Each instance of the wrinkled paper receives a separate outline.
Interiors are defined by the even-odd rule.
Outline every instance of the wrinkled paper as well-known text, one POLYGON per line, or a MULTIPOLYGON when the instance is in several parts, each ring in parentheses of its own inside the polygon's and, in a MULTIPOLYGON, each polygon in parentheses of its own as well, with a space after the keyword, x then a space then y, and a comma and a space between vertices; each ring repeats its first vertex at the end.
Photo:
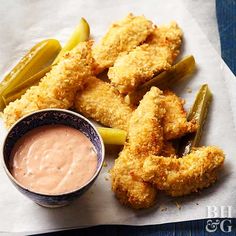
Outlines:
MULTIPOLYGON (((0 172, 0 232, 35 233, 105 224, 145 225, 166 223, 207 218, 207 206, 232 206, 232 217, 236 217, 236 144, 236 131, 235 127, 236 121, 236 81, 233 75, 224 63, 190 14, 184 7, 181 1, 165 1, 149 0, 129 1, 125 0, 115 1, 94 1, 90 0, 78 1, 74 0, 60 1, 45 0, 39 1, 28 1, 20 0, 16 1, 5 1, 1 3, 0 13, 1 17, 0 32, 0 78, 10 70, 17 62, 35 43, 47 38, 58 38, 63 44, 71 33, 82 15, 90 24, 92 36, 97 40, 105 33, 109 25, 114 21, 122 18, 130 12, 137 14, 143 14, 157 24, 168 23, 173 20, 177 21, 184 31, 184 42, 181 57, 192 53, 196 60, 198 69, 193 77, 176 88, 176 93, 186 99, 186 108, 190 107, 201 84, 208 83, 214 97, 202 139, 202 145, 218 145, 225 151, 226 157, 225 165, 222 171, 218 182, 211 187, 196 194, 179 198, 170 198, 160 192, 157 203, 153 208, 138 211, 122 206, 115 198, 111 188, 108 171, 112 166, 119 150, 119 147, 106 147, 106 157, 107 167, 104 167, 99 177, 91 189, 79 199, 66 207, 55 209, 49 209, 41 207, 31 201, 16 190, 7 177, 1 165, 0 172), (176 206, 176 202, 180 205, 180 209, 176 206), (193 92, 187 92, 189 87, 193 92)), ((1 144, 6 134, 6 131, 1 120, 0 127, 0 136, 1 144)))

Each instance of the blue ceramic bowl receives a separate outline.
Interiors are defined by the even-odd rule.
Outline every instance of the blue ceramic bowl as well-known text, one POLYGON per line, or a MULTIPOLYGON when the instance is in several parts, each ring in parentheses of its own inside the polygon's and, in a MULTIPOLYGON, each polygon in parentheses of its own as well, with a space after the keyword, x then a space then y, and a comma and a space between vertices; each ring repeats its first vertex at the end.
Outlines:
POLYGON ((47 207, 59 207, 64 206, 70 203, 74 199, 79 197, 86 191, 91 187, 98 175, 101 169, 104 158, 104 146, 103 141, 101 137, 93 124, 88 120, 82 116, 77 113, 71 111, 60 109, 44 109, 46 110, 41 110, 24 117, 12 126, 7 135, 3 144, 3 165, 7 175, 16 188, 22 193, 29 198, 40 205, 47 207), (97 169, 95 173, 91 179, 83 186, 78 189, 74 190, 70 192, 57 195, 48 195, 34 192, 21 185, 11 174, 9 170, 9 160, 12 149, 16 142, 25 134, 31 130, 37 127, 45 125, 50 125, 52 124, 61 124, 69 126, 76 129, 80 131, 88 137, 93 144, 96 150, 98 159, 97 169))

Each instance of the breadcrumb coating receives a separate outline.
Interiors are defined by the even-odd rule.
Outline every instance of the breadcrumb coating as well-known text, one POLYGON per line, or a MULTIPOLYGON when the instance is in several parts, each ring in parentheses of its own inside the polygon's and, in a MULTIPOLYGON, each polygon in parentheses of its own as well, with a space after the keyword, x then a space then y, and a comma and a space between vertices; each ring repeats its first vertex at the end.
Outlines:
POLYGON ((95 77, 89 77, 83 90, 78 92, 75 99, 75 107, 78 112, 81 113, 87 117, 92 118, 98 122, 106 126, 117 128, 125 130, 128 130, 128 126, 129 122, 128 122, 132 114, 133 110, 130 106, 125 103, 123 98, 115 88, 108 83, 101 80, 95 77))
POLYGON ((171 59, 171 50, 167 47, 162 47, 155 44, 144 44, 137 47, 127 54, 119 56, 115 62, 113 67, 109 67, 108 76, 111 81, 112 85, 118 89, 121 93, 126 94, 135 90, 135 88, 147 81, 151 79, 154 75, 169 69, 171 65, 168 61, 172 60, 171 59))
MULTIPOLYGON (((77 111, 89 118, 92 118, 104 125, 109 127, 122 129, 128 131, 129 123, 132 115, 133 109, 123 101, 124 99, 115 88, 108 83, 94 77, 89 77, 83 90, 79 91, 75 99, 75 107, 77 111)), ((148 119, 148 115, 153 116, 152 112, 156 111, 162 114, 156 114, 158 121, 154 120, 152 121, 162 125, 164 134, 164 139, 167 140, 178 138, 188 133, 196 131, 197 126, 195 121, 187 121, 187 115, 183 107, 183 100, 172 92, 168 91, 164 91, 164 94, 158 89, 159 94, 162 98, 161 107, 164 109, 155 108, 155 103, 149 103, 147 99, 142 101, 140 104, 142 107, 146 107, 147 112, 145 117, 148 119), (161 118, 163 122, 159 122, 161 118), (152 104, 152 108, 150 104, 152 104)), ((139 148, 145 150, 145 146, 156 146, 155 142, 158 138, 154 132, 151 132, 154 138, 152 143, 143 141, 139 148)), ((138 129, 129 129, 131 143, 137 143, 135 139, 138 136, 138 129), (134 140, 132 141, 133 136, 134 140)), ((139 119, 141 119, 138 112, 140 109, 135 112, 136 116, 133 116, 132 125, 137 125, 140 129, 139 119)), ((163 151, 163 156, 170 156, 166 153, 174 154, 175 150, 168 145, 163 151)), ((148 126, 150 124, 145 122, 142 127, 148 126)))
POLYGON ((101 40, 93 49, 93 55, 98 65, 98 73, 105 69, 111 67, 114 63, 119 54, 123 52, 127 52, 133 49, 134 47, 139 45, 146 40, 147 37, 152 33, 154 28, 152 22, 148 20, 143 16, 136 16, 129 14, 128 16, 121 20, 112 24, 105 36, 101 40))
POLYGON ((164 136, 166 140, 169 140, 178 138, 186 134, 187 133, 195 132, 197 128, 197 124, 194 120, 190 121, 187 121, 187 116, 186 111, 185 111, 183 106, 184 102, 184 100, 180 98, 174 93, 170 91, 164 91, 165 99, 164 108, 165 106, 166 114, 163 119, 164 129, 164 136))
POLYGON ((172 158, 157 156, 148 156, 144 162, 142 170, 143 172, 142 176, 145 181, 148 181, 156 185, 159 190, 164 190, 168 194, 172 196, 183 196, 207 187, 214 183, 216 181, 218 172, 220 168, 223 164, 225 159, 223 151, 217 147, 211 146, 199 148, 187 155, 182 158, 172 158))
POLYGON ((147 208, 151 206, 155 203, 156 199, 157 192, 156 188, 151 185, 151 184, 144 181, 136 175, 135 176, 133 171, 142 169, 143 160, 136 156, 133 156, 131 151, 130 151, 128 146, 126 146, 119 155, 119 156, 115 161, 114 167, 111 171, 112 189, 119 201, 124 205, 126 205, 136 209, 147 208))
POLYGON ((156 44, 160 46, 168 46, 170 49, 172 53, 172 57, 170 61, 169 60, 170 64, 172 64, 179 53, 180 52, 180 48, 182 41, 183 32, 182 31, 176 22, 171 22, 168 26, 164 25, 159 26, 155 28, 153 32, 147 39, 146 43, 156 44))
POLYGON ((156 27, 153 33, 147 39, 146 43, 134 49, 128 53, 120 55, 115 62, 113 67, 109 68, 108 76, 114 86, 117 87, 120 92, 126 94, 135 90, 139 86, 145 82, 149 80, 155 75, 165 70, 168 70, 173 63, 175 58, 179 53, 180 45, 181 47, 182 31, 175 22, 174 22, 167 26, 156 27))
POLYGON ((128 137, 128 141, 131 151, 137 154, 141 155, 158 154, 162 149, 164 140, 163 139, 163 135, 162 120, 165 115, 165 111, 163 99, 162 91, 155 87, 152 87, 150 91, 144 95, 144 96, 136 110, 132 114, 129 125, 128 137))
POLYGON ((171 141, 164 141, 164 143, 161 151, 160 156, 169 157, 175 157, 176 155, 176 150, 173 145, 171 141))
POLYGON ((162 102, 161 91, 154 86, 144 97, 139 106, 134 112, 130 121, 128 136, 128 143, 126 143, 118 158, 116 159, 115 164, 111 171, 112 189, 115 193, 116 196, 122 204, 130 206, 134 208, 146 208, 151 206, 155 203, 156 197, 156 189, 150 184, 142 180, 143 179, 134 173, 141 170, 146 154, 157 154, 161 151, 163 144, 162 134, 163 130, 160 124, 159 125, 160 118, 164 113, 162 106, 162 102))
POLYGON ((15 123, 18 119, 34 111, 35 111, 47 108, 62 108, 66 109, 70 108, 73 104, 76 92, 81 89, 84 84, 86 78, 92 74, 94 69, 94 61, 91 54, 92 41, 80 43, 76 48, 66 54, 60 62, 52 68, 50 72, 45 75, 37 86, 33 86, 27 90, 25 94, 21 98, 16 100, 12 102, 5 108, 3 112, 3 116, 6 126, 9 127, 15 123))

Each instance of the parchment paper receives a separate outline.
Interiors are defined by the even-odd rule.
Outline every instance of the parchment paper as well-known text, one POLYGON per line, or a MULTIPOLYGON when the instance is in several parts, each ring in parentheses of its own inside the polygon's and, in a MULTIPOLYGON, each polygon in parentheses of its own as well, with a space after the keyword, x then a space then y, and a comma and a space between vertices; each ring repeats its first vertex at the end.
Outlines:
MULTIPOLYGON (((1 17, 0 24, 0 74, 1 78, 26 52, 29 48, 42 39, 50 38, 56 38, 64 43, 82 15, 87 19, 91 27, 92 34, 96 40, 106 32, 107 28, 112 22, 125 16, 130 12, 137 14, 143 14, 158 24, 168 23, 172 20, 177 21, 184 31, 184 42, 182 55, 193 54, 198 65, 198 71, 192 79, 180 85, 175 91, 186 100, 186 109, 192 104, 195 95, 201 84, 208 83, 214 98, 203 135, 202 144, 207 145, 217 145, 224 149, 226 156, 225 166, 217 183, 199 194, 193 194, 187 197, 173 198, 160 194, 156 206, 150 209, 136 211, 122 206, 115 198, 110 188, 110 181, 105 180, 109 177, 108 171, 112 166, 119 148, 115 147, 106 147, 106 161, 108 165, 103 170, 93 187, 82 197, 67 207, 56 209, 49 209, 38 206, 22 195, 14 188, 6 176, 2 167, 0 169, 0 232, 10 232, 29 233, 42 232, 104 224, 147 225, 207 218, 207 206, 232 206, 232 217, 236 217, 236 170, 236 149, 235 145, 236 137, 236 111, 235 107, 236 101, 236 81, 233 75, 221 59, 195 21, 180 1, 166 1, 149 0, 129 1, 125 0, 115 1, 95 1, 89 0, 83 1, 69 0, 65 1, 61 0, 57 1, 48 0, 36 1, 27 1, 20 0, 1 2, 0 13, 1 17), (175 200, 181 205, 181 210, 176 207, 175 200), (192 88, 192 93, 187 93, 187 88, 192 88), (163 210, 166 206, 167 210, 163 210)), ((1 121, 0 128, 0 135, 1 143, 6 133, 1 121)))

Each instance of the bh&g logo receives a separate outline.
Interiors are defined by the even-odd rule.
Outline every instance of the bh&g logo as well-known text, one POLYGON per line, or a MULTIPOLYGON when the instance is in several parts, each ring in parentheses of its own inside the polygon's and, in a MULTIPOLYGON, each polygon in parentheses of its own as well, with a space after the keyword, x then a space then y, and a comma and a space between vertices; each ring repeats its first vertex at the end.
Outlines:
MULTIPOLYGON (((231 219, 208 219, 205 228, 207 232, 212 233, 217 231, 217 229, 220 229, 222 232, 229 233, 232 231, 232 223, 231 219)), ((210 218, 231 218, 232 216, 232 206, 207 206, 207 217, 210 218)))

